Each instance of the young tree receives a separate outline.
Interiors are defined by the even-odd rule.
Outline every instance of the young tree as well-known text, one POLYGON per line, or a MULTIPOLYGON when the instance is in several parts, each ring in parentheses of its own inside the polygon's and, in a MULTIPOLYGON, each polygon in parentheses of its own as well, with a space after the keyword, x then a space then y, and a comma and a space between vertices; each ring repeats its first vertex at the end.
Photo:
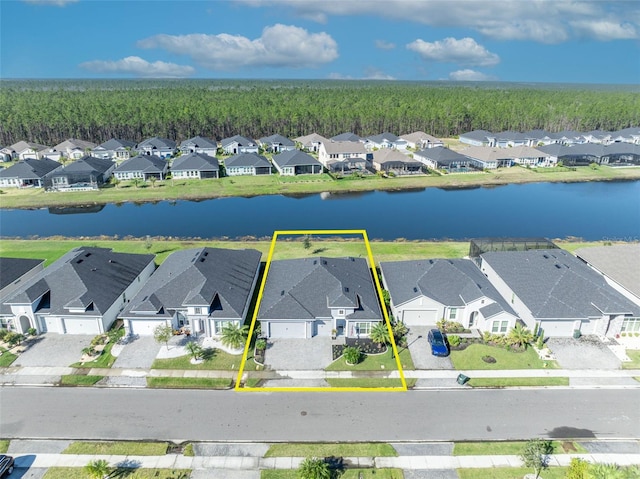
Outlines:
POLYGON ((196 361, 202 358, 203 353, 203 349, 198 343, 194 341, 189 341, 185 347, 185 348, 190 355, 194 361, 196 361))
POLYGON ((156 184, 157 178, 155 176, 151 176, 149 179, 150 182, 152 186, 152 188, 155 187, 155 182, 156 184))
POLYGON ((536 479, 540 476, 540 472, 548 467, 548 456, 551 454, 553 449, 551 441, 537 438, 528 441, 525 445, 520 457, 526 467, 533 468, 536 479))
POLYGON ((518 323, 508 334, 508 339, 509 343, 515 346, 520 347, 524 347, 528 344, 533 340, 533 334, 527 329, 518 323))
POLYGON ((371 328, 370 335, 370 339, 375 342, 381 345, 390 343, 390 339, 388 330, 387 326, 385 322, 379 322, 371 328))
POLYGON ((111 468, 107 460, 101 459, 90 461, 84 468, 85 472, 93 479, 105 479, 109 476, 111 472, 111 468))
POLYGON ((303 243, 304 249, 308 250, 310 249, 312 245, 311 240, 309 235, 305 235, 304 238, 303 243))
POLYGON ((226 346, 234 349, 238 349, 242 347, 246 341, 248 335, 249 327, 245 325, 246 326, 241 326, 234 324, 230 324, 223 327, 221 337, 222 344, 226 346))
POLYGON ((299 467, 298 472, 300 479, 331 479, 331 472, 328 464, 323 459, 314 457, 308 457, 303 460, 299 467))
POLYGON ((170 325, 160 324, 154 330, 154 338, 156 342, 161 343, 165 343, 168 350, 169 348, 168 343, 173 335, 173 330, 170 325))

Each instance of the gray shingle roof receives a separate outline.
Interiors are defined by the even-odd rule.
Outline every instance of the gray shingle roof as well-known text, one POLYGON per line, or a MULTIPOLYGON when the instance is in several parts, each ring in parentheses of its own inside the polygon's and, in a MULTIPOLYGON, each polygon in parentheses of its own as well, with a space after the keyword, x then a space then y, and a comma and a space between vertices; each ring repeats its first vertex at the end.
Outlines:
POLYGON ((406 165, 422 165, 422 163, 408 156, 397 150, 393 149, 389 149, 385 148, 373 152, 373 161, 379 164, 390 163, 402 163, 406 165))
POLYGON ((293 140, 300 143, 306 147, 310 147, 314 143, 319 143, 328 142, 328 139, 316 133, 311 133, 313 134, 298 137, 293 140))
POLYGON ((213 149, 217 149, 217 141, 206 138, 200 136, 196 136, 187 140, 185 140, 180 144, 180 148, 186 148, 191 147, 213 149))
POLYGON ((306 153, 302 151, 298 150, 289 150, 291 151, 286 151, 272 157, 272 161, 281 167, 288 166, 321 165, 321 163, 313 157, 306 153))
POLYGON ((44 262, 46 260, 40 259, 12 258, 4 257, 0 257, 0 291, 12 283, 31 270, 44 262))
POLYGON ((31 179, 41 179, 54 170, 62 166, 61 164, 53 160, 46 158, 40 159, 27 159, 19 161, 10 167, 5 169, 0 170, 0 177, 10 178, 31 179))
POLYGON ((461 307, 484 296, 498 304, 497 309, 492 315, 504 311, 515 316, 515 312, 478 268, 473 261, 465 259, 432 259, 430 260, 384 262, 380 264, 393 303, 397 306, 422 296, 428 297, 446 306, 455 307, 461 307))
POLYGON ((283 145, 291 147, 295 146, 295 142, 279 134, 273 134, 273 135, 265 137, 259 139, 259 142, 263 144, 274 144, 274 143, 283 145))
POLYGON ((228 138, 221 139, 221 145, 223 148, 232 143, 237 142, 241 146, 254 146, 256 145, 255 141, 240 135, 235 135, 228 138))
POLYGON ((168 148, 169 149, 175 149, 176 145, 175 141, 164 138, 154 137, 145 140, 139 143, 136 148, 141 149, 145 147, 152 147, 158 149, 168 148))
POLYGON ((171 254, 161 265, 127 306, 120 316, 129 318, 144 317, 171 317, 176 309, 184 309, 187 305, 196 306, 208 306, 214 304, 210 316, 219 318, 242 319, 244 307, 252 293, 252 285, 259 268, 261 253, 253 249, 237 250, 214 248, 199 248, 178 251, 171 254))
POLYGON ((30 303, 49 291, 49 302, 40 306, 38 311, 53 314, 87 314, 85 313, 71 313, 66 308, 74 306, 87 306, 92 304, 92 313, 103 315, 134 280, 154 259, 154 255, 115 253, 111 249, 90 247, 80 247, 69 252, 31 279, 21 288, 5 299, 5 303, 30 303))
POLYGON ((506 252, 489 252, 481 255, 482 259, 495 271, 525 304, 535 317, 541 319, 583 319, 591 317, 599 317, 603 314, 629 314, 640 315, 640 307, 630 301, 606 283, 605 278, 567 251, 556 250, 537 250, 506 252))
POLYGON ((337 141, 345 141, 358 142, 362 139, 359 136, 351 132, 347 132, 340 134, 330 138, 330 140, 337 141))
POLYGON ((189 153, 191 154, 182 155, 174 160, 171 167, 172 171, 190 170, 207 171, 219 171, 219 164, 217 158, 205 154, 197 153, 189 153))
POLYGON ((620 244, 622 245, 601 246, 576 249, 575 254, 588 263, 635 295, 640 299, 640 244, 620 244))
POLYGON ((99 145, 101 147, 105 150, 116 150, 120 148, 131 148, 131 149, 135 148, 136 144, 134 141, 125 140, 113 138, 99 145))
POLYGON ((455 162, 465 162, 469 161, 467 157, 448 148, 442 147, 435 147, 421 150, 415 153, 414 156, 418 156, 436 161, 440 164, 447 164, 455 162))
POLYGON ((323 145, 327 154, 355 154, 366 155, 367 151, 363 143, 358 142, 346 141, 330 141, 323 143, 323 145))
POLYGON ((122 162, 114 171, 117 172, 141 171, 147 173, 159 173, 165 171, 167 165, 167 161, 154 155, 138 155, 122 162))
POLYGON ((97 145, 94 143, 88 141, 76 139, 71 138, 66 140, 59 144, 53 147, 52 150, 57 151, 65 151, 69 149, 74 149, 78 148, 83 150, 95 148, 97 145))
POLYGON ((57 170, 56 170, 49 175, 50 177, 59 176, 64 176, 71 173, 78 173, 99 175, 105 173, 109 168, 113 167, 113 161, 108 158, 99 158, 88 156, 85 157, 68 164, 57 170))
POLYGON ((396 141, 400 138, 394 134, 387 132, 384 133, 367 137, 366 139, 372 142, 378 143, 382 143, 385 139, 386 140, 390 142, 394 142, 396 141))
POLYGON ((271 167, 271 164, 267 158, 261 155, 253 153, 241 153, 230 157, 225 160, 225 165, 227 168, 234 167, 271 167))
POLYGON ((459 135, 460 138, 467 138, 478 141, 484 141, 482 142, 488 141, 488 137, 492 137, 494 135, 490 132, 485 130, 475 130, 459 135))
POLYGON ((351 319, 382 320, 382 314, 368 264, 363 258, 330 258, 319 257, 273 261, 270 266, 257 319, 298 319, 331 318, 330 306, 347 308, 357 305, 357 310, 346 318, 351 319))

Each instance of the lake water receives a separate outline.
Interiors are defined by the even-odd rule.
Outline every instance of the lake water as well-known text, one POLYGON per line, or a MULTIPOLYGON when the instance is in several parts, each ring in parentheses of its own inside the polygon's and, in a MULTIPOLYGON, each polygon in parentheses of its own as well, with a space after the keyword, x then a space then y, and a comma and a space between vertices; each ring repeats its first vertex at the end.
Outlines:
POLYGON ((72 236, 163 236, 208 238, 250 236, 270 236, 274 230, 315 229, 366 229, 370 239, 463 239, 486 236, 563 238, 573 236, 589 240, 618 239, 632 241, 640 239, 640 180, 630 182, 542 183, 483 188, 447 190, 432 188, 416 191, 390 192, 372 192, 353 194, 320 194, 301 197, 265 196, 250 198, 228 198, 199 201, 184 201, 137 204, 108 205, 89 208, 22 210, 0 210, 0 235, 7 237, 51 236, 55 235, 72 236))

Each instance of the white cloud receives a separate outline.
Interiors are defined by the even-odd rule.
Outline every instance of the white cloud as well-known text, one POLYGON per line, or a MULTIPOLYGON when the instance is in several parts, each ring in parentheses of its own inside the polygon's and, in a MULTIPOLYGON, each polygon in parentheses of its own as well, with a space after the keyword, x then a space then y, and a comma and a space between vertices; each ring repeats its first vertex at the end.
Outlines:
POLYGON ((386 74, 382 71, 375 68, 372 67, 365 69, 364 75, 359 77, 354 77, 350 75, 345 75, 337 72, 333 72, 328 75, 328 79, 339 80, 395 80, 396 78, 390 75, 386 74))
POLYGON ((252 40, 240 35, 232 35, 224 33, 215 35, 207 34, 198 34, 176 35, 159 34, 139 41, 138 46, 142 48, 161 48, 173 53, 187 55, 199 64, 213 70, 234 70, 251 67, 281 67, 300 68, 313 67, 335 60, 338 56, 337 44, 328 33, 311 33, 300 27, 277 24, 272 26, 265 27, 260 38, 252 40))
POLYGON ((640 21, 636 0, 616 0, 600 1, 578 0, 487 0, 480 1, 460 0, 367 0, 347 1, 306 0, 235 0, 249 7, 279 7, 286 11, 293 11, 296 15, 325 24, 329 16, 370 15, 440 27, 453 27, 473 29, 491 38, 502 40, 529 40, 549 44, 562 42, 574 38, 588 37, 597 40, 609 39, 607 33, 601 31, 602 26, 595 25, 585 28, 584 23, 597 23, 605 19, 610 23, 609 35, 615 34, 617 38, 640 38, 640 21))
POLYGON ((137 56, 130 56, 120 60, 114 61, 110 61, 96 60, 82 63, 79 67, 97 73, 111 73, 130 74, 141 77, 164 78, 177 78, 191 76, 196 71, 193 67, 186 65, 180 65, 161 61, 149 62, 137 56))
POLYGON ((458 81, 484 81, 495 80, 496 78, 492 76, 476 71, 469 69, 464 69, 449 73, 449 80, 458 81))
POLYGON ((383 41, 385 40, 376 40, 375 43, 376 48, 383 50, 390 50, 395 49, 396 45, 394 43, 383 41))
POLYGON ((638 32, 640 30, 630 23, 620 23, 608 20, 583 20, 570 22, 575 31, 581 33, 584 37, 593 38, 597 40, 604 41, 627 39, 634 39, 639 37, 638 32))
POLYGON ((79 0, 22 0, 26 3, 37 5, 42 5, 62 7, 72 3, 75 3, 79 0))
POLYGON ((438 62, 453 63, 464 65, 489 66, 494 66, 500 62, 499 56, 490 52, 484 47, 480 45, 472 38, 463 38, 459 40, 454 38, 449 37, 435 42, 428 42, 418 39, 407 45, 408 49, 416 52, 424 59, 438 62))

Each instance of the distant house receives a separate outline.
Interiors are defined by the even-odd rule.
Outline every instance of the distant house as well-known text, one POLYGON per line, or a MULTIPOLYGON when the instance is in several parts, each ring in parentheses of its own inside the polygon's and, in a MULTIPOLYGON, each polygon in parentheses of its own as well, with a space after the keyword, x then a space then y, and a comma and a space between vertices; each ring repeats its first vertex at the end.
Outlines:
POLYGON ((474 147, 469 147, 459 152, 471 159, 474 166, 481 169, 494 169, 500 167, 508 167, 517 164, 525 166, 546 167, 555 166, 557 161, 554 155, 549 154, 541 149, 524 146, 520 146, 511 148, 485 147, 478 146, 474 147))
POLYGON ((558 143, 566 145, 570 145, 581 144, 586 142, 586 140, 581 133, 569 130, 559 132, 555 133, 549 133, 549 137, 553 140, 553 143, 558 143))
POLYGON ((265 157, 256 153, 241 153, 230 157, 225 160, 225 172, 227 176, 252 175, 270 175, 272 172, 272 166, 268 159, 265 157))
POLYGON ((38 333, 81 334, 98 334, 106 332, 111 326, 125 305, 139 290, 155 269, 154 255, 115 253, 110 249, 90 247, 80 247, 69 252, 49 266, 26 281, 9 296, 3 300, 2 309, 13 329, 20 333, 26 333, 29 328, 35 328, 38 333))
POLYGON ((416 173, 420 173, 423 167, 422 163, 395 149, 383 149, 373 152, 373 159, 372 163, 374 168, 378 171, 399 175, 416 173))
POLYGON ((474 146, 493 146, 491 138, 494 135, 490 132, 485 130, 475 130, 459 135, 459 141, 462 143, 474 146))
POLYGON ((305 174, 321 174, 323 170, 322 164, 317 160, 308 154, 299 150, 294 150, 290 151, 286 151, 272 157, 273 164, 279 173, 284 176, 291 176, 305 174))
POLYGON ((294 141, 300 144, 304 150, 311 152, 317 153, 319 150, 322 143, 330 141, 326 138, 318 134, 314 133, 309 135, 299 137, 294 139, 294 141))
POLYGON ((342 141, 359 142, 361 141, 361 137, 351 132, 347 132, 331 137, 330 140, 333 141, 338 142, 342 141))
POLYGON ((47 175, 56 169, 63 166, 59 163, 48 158, 36 159, 29 158, 18 162, 8 168, 0 170, 0 187, 34 187, 39 188, 44 186, 44 180, 47 175))
POLYGON ((490 146, 501 148, 524 146, 527 142, 526 136, 519 132, 511 131, 504 131, 502 132, 496 133, 489 136, 490 142, 490 146))
POLYGON ((148 156, 138 155, 123 162, 114 170, 113 175, 119 180, 131 180, 137 178, 146 181, 152 177, 161 180, 165 179, 168 171, 168 165, 167 161, 156 156, 148 156))
POLYGON ((108 158, 114 161, 123 161, 131 157, 131 152, 135 149, 136 143, 132 141, 113 138, 95 147, 91 152, 91 156, 102 158, 108 158))
POLYGON ((257 141, 264 150, 273 153, 277 153, 285 151, 290 151, 295 149, 295 142, 279 134, 275 134, 270 136, 261 138, 257 141))
POLYGON ((329 141, 321 144, 318 153, 318 158, 324 167, 331 171, 336 172, 363 171, 370 167, 373 159, 373 153, 367 151, 363 143, 359 142, 345 141, 329 141))
POLYGON ((505 333, 515 326, 518 317, 509 304, 482 273, 472 260, 464 259, 431 259, 412 261, 384 262, 380 264, 383 286, 389 291, 391 308, 394 318, 403 322, 408 326, 434 327, 439 320, 443 319, 460 323, 466 328, 472 328, 495 333, 505 333))
POLYGON ((488 252, 480 255, 480 269, 531 331, 537 323, 546 336, 572 337, 574 331, 602 336, 613 337, 621 332, 623 325, 635 324, 640 316, 640 307, 609 285, 602 275, 568 252, 558 249, 541 250, 488 252))
POLYGON ((45 186, 57 190, 64 190, 74 186, 93 189, 97 189, 101 185, 107 182, 111 176, 115 166, 112 160, 107 158, 97 158, 89 156, 85 157, 58 168, 46 176, 45 181, 45 186))
POLYGON ((612 139, 612 135, 610 132, 598 130, 592 130, 594 131, 587 132, 582 134, 583 138, 588 142, 591 143, 607 145, 613 142, 612 139))
POLYGON ((172 157, 176 152, 176 144, 173 140, 162 138, 154 137, 140 142, 135 148, 139 155, 150 156, 155 156, 164 159, 172 157))
POLYGON ((445 146, 444 142, 441 140, 425 133, 421 131, 417 131, 399 137, 404 140, 409 148, 418 149, 423 149, 436 147, 440 146, 441 147, 445 146))
POLYGON ((241 153, 259 153, 259 145, 254 140, 244 137, 240 135, 236 135, 232 137, 221 139, 221 146, 225 154, 229 155, 233 155, 241 153))
POLYGON ((414 153, 414 158, 422 163, 430 169, 439 170, 443 170, 453 172, 460 171, 464 171, 469 168, 475 168, 473 162, 467 157, 447 148, 441 147, 435 147, 433 148, 428 148, 414 153))
POLYGON ((393 148, 403 150, 407 148, 407 141, 389 132, 387 132, 377 135, 370 136, 362 140, 364 144, 366 149, 370 151, 376 149, 393 148))
POLYGON ((68 139, 50 149, 47 153, 48 158, 58 161, 62 158, 67 158, 71 160, 77 160, 87 156, 88 153, 98 145, 91 142, 77 139, 68 139))
POLYGON ((315 257, 308 258, 272 261, 269 269, 257 318, 261 325, 262 334, 270 338, 310 338, 316 336, 330 336, 334 329, 338 335, 355 338, 368 336, 373 326, 383 320, 382 314, 369 267, 364 258, 335 258, 315 257))
POLYGON ((183 154, 194 153, 198 153, 205 154, 212 157, 215 157, 217 153, 217 147, 218 149, 217 141, 206 138, 199 136, 197 136, 190 139, 186 140, 181 143, 179 147, 179 151, 183 154))
POLYGON ((50 150, 50 146, 41 145, 36 143, 23 141, 20 141, 12 145, 4 148, 0 151, 5 157, 11 160, 40 159, 47 157, 46 153, 50 150))
POLYGON ((640 127, 630 127, 612 132, 611 137, 611 141, 615 143, 618 142, 637 144, 640 144, 640 127))
POLYGON ((120 316, 124 319, 124 327, 128 334, 153 335, 155 328, 160 325, 170 325, 174 330, 183 327, 198 335, 211 336, 219 336, 226 325, 244 325, 258 276, 261 253, 252 249, 238 250, 205 247, 203 248, 182 250, 173 253, 164 261, 139 292, 128 304, 120 316))
POLYGON ((525 140, 525 146, 535 147, 550 144, 554 142, 549 133, 544 130, 538 130, 531 130, 523 133, 525 140))
POLYGON ((218 161, 215 157, 199 153, 189 153, 180 156, 174 160, 171 166, 171 170, 173 178, 192 179, 207 179, 220 177, 219 171, 220 169, 218 161))

